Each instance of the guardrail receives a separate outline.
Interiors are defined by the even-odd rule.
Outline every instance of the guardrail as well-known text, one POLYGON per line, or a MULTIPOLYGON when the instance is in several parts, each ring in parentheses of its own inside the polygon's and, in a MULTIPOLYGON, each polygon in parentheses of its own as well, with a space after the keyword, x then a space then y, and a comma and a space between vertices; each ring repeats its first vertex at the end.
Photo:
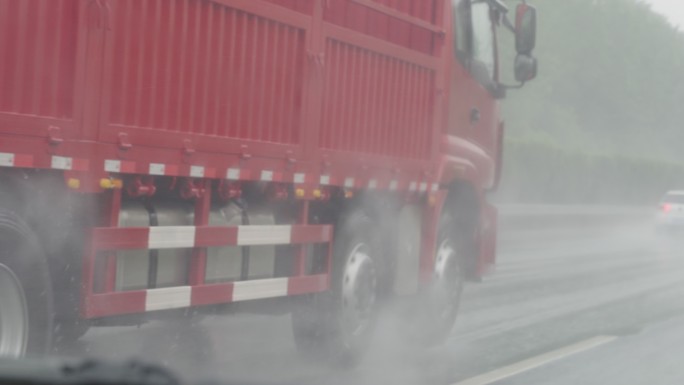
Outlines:
POLYGON ((591 206, 581 205, 519 205, 503 204, 498 206, 499 212, 499 228, 501 232, 509 232, 572 228, 602 228, 623 225, 641 224, 655 220, 656 209, 652 207, 591 206))

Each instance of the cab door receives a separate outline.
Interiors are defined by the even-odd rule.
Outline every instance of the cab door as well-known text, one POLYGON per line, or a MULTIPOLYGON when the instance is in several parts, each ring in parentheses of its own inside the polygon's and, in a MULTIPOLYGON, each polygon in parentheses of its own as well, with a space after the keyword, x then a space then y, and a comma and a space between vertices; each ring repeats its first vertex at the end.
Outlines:
POLYGON ((497 145, 499 106, 495 97, 498 86, 498 64, 496 50, 496 36, 495 13, 486 2, 475 0, 452 0, 452 40, 450 100, 448 134, 466 139, 486 151, 489 156, 494 156, 497 145))

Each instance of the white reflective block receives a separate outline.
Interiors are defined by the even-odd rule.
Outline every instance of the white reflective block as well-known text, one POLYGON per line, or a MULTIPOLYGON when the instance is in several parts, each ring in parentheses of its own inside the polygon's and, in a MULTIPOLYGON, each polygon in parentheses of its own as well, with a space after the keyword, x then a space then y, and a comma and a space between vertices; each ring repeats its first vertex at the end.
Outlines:
POLYGON ((377 187, 377 180, 373 179, 369 181, 368 186, 369 189, 376 189, 377 187))
POLYGON ((162 310, 189 307, 191 304, 191 286, 181 286, 179 287, 175 287, 152 289, 147 290, 146 297, 146 311, 162 310))
POLYGON ((165 165, 163 164, 155 163, 151 163, 149 166, 149 174, 154 175, 164 175, 165 173, 165 165))
POLYGON ((322 175, 320 178, 319 183, 322 185, 329 185, 330 183, 330 176, 328 175, 322 175))
POLYGON ((205 168, 202 166, 191 166, 190 171, 190 176, 192 177, 199 178, 203 178, 205 174, 205 168))
POLYGON ((66 170, 71 170, 72 168, 72 158, 68 157, 56 156, 52 156, 51 161, 51 168, 55 169, 66 170))
POLYGON ((148 248, 153 249, 180 248, 190 248, 195 246, 195 233, 196 231, 194 226, 154 226, 149 228, 148 244, 148 248))
POLYGON ((347 188, 353 188, 355 183, 355 182, 354 178, 349 177, 345 179, 344 186, 347 188))
POLYGON ((117 173, 121 171, 121 161, 117 160, 105 160, 105 166, 104 164, 105 171, 110 172, 115 172, 117 173))
POLYGON ((276 278, 274 279, 268 279, 249 281, 235 282, 233 289, 233 301, 240 301, 287 296, 288 278, 276 278))
POLYGON ((265 181, 272 181, 273 179, 273 171, 268 170, 264 170, 261 172, 260 179, 260 180, 265 181))
POLYGON ((240 177, 240 171, 239 169, 231 168, 227 170, 226 175, 226 179, 234 180, 238 180, 240 177))
POLYGON ((14 159, 15 155, 11 153, 0 153, 0 166, 9 167, 13 167, 14 165, 14 159))
POLYGON ((305 181, 305 174, 303 173, 295 173, 293 179, 293 183, 300 184, 304 183, 305 181))
POLYGON ((287 225, 245 225, 238 228, 237 244, 241 246, 288 244, 291 242, 291 226, 287 225))

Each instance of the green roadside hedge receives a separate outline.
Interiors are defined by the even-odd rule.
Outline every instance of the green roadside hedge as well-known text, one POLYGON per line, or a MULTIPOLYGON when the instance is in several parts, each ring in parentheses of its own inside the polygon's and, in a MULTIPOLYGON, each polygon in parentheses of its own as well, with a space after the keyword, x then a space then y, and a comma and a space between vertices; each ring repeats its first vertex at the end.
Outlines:
POLYGON ((665 191, 672 189, 684 189, 684 165, 634 157, 624 154, 616 156, 608 156, 582 153, 578 151, 565 150, 546 143, 515 140, 507 140, 505 145, 503 174, 499 190, 495 195, 495 199, 500 202, 566 204, 612 204, 616 205, 651 204, 658 201, 665 191))

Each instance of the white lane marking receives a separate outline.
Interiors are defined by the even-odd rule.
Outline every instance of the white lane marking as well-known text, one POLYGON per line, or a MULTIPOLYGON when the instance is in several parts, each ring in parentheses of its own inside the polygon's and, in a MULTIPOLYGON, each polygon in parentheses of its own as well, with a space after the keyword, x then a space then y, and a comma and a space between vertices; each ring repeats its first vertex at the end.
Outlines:
POLYGON ((241 246, 289 244, 291 241, 291 226, 287 225, 244 225, 242 226, 238 226, 237 245, 241 246))
POLYGON ((615 340, 617 336, 597 336, 559 349, 536 356, 477 376, 454 384, 452 385, 487 385, 516 375, 547 364, 573 355, 578 353, 592 349, 615 340))
POLYGON ((191 286, 182 286, 180 287, 175 287, 155 289, 148 289, 146 295, 146 305, 145 310, 149 311, 169 309, 188 307, 191 305, 191 286))
POLYGON ((277 278, 273 279, 268 279, 249 281, 235 282, 233 289, 233 301, 240 301, 287 296, 288 284, 288 278, 277 278))
POLYGON ((153 249, 180 248, 192 248, 195 244, 195 226, 153 226, 149 228, 148 243, 148 248, 153 249))

